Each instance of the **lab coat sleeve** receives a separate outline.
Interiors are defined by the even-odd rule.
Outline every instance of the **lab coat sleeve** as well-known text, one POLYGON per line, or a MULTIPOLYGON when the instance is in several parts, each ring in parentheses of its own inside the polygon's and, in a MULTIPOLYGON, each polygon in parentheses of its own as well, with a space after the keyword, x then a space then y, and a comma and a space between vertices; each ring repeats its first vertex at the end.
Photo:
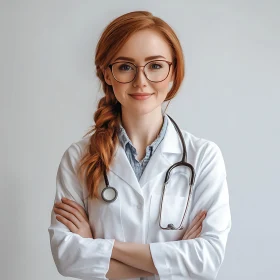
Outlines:
POLYGON ((197 177, 192 196, 192 204, 190 215, 190 223, 200 210, 207 210, 207 216, 203 222, 201 236, 194 239, 166 242, 150 243, 150 249, 154 264, 159 274, 161 280, 173 279, 180 280, 184 279, 199 280, 205 280, 216 279, 220 267, 224 259, 227 240, 229 232, 231 228, 231 215, 229 201, 229 197, 225 165, 221 151, 217 144, 209 140, 197 171, 197 177))
MULTIPOLYGON (((85 280, 106 279, 106 274, 109 268, 110 260, 115 239, 100 239, 84 238, 77 234, 73 233, 63 224, 56 219, 56 215, 52 209, 51 216, 51 224, 48 229, 50 240, 50 244, 53 258, 58 271, 62 275, 68 277, 72 277, 85 280)), ((77 165, 80 155, 81 150, 77 144, 73 143, 64 153, 58 168, 56 180, 56 188, 55 201, 60 201, 62 197, 66 197, 77 202, 79 204, 85 209, 86 209, 83 199, 83 195, 81 186, 77 178, 77 165)))

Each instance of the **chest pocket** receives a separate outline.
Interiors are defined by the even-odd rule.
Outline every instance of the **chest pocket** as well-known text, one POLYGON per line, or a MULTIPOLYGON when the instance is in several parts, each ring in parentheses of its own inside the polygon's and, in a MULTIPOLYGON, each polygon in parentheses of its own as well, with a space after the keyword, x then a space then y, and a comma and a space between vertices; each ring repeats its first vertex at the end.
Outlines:
POLYGON ((121 215, 121 196, 119 195, 116 200, 110 203, 105 202, 102 198, 89 203, 89 219, 92 230, 93 228, 95 233, 95 238, 101 238, 105 239, 113 238, 117 240, 124 241, 124 236, 123 225, 121 215))
MULTIPOLYGON (((168 224, 173 224, 175 228, 179 227, 183 217, 187 204, 189 192, 189 172, 184 172, 179 171, 170 176, 169 183, 166 185, 165 192, 162 203, 161 218, 161 227, 167 227, 168 224)), ((150 203, 149 214, 149 231, 148 238, 150 242, 159 242, 181 240, 183 236, 187 229, 188 218, 190 212, 192 199, 192 195, 190 195, 188 207, 185 217, 182 224, 183 230, 170 230, 162 229, 159 224, 160 218, 160 209, 161 205, 162 193, 157 192, 152 194, 150 203)), ((163 185, 160 189, 163 190, 163 185)))
POLYGON ((106 201, 101 200, 100 213, 100 227, 103 233, 104 238, 114 238, 117 240, 124 241, 124 233, 122 220, 121 213, 121 196, 119 195, 116 200, 110 203, 104 202, 106 201))

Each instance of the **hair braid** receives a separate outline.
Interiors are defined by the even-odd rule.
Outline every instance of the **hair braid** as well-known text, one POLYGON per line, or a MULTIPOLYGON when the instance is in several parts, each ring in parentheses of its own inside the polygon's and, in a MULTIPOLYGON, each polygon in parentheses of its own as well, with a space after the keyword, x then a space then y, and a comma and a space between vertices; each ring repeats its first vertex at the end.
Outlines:
POLYGON ((94 115, 95 125, 91 127, 90 131, 84 135, 84 137, 92 132, 85 153, 79 161, 78 176, 82 183, 86 182, 86 186, 90 198, 98 198, 98 189, 100 180, 103 176, 105 170, 108 172, 118 140, 117 136, 120 122, 121 110, 121 105, 117 100, 114 94, 112 87, 105 82, 104 71, 110 64, 115 56, 133 34, 141 30, 149 29, 154 30, 163 35, 166 41, 171 47, 175 74, 173 84, 165 100, 170 102, 176 95, 180 87, 184 77, 184 57, 181 45, 175 32, 166 22, 147 11, 135 11, 120 16, 113 20, 103 31, 96 47, 95 57, 96 75, 102 86, 102 90, 105 94, 98 103, 98 108, 94 115))
POLYGON ((104 171, 108 172, 111 163, 118 139, 118 130, 120 122, 120 114, 121 108, 120 104, 115 97, 110 87, 107 85, 104 89, 108 92, 99 100, 98 107, 94 115, 95 124, 93 129, 89 131, 86 135, 94 131, 89 141, 88 152, 81 161, 80 169, 85 163, 87 166, 86 181, 90 198, 98 198, 98 187, 100 180, 103 176, 104 171))

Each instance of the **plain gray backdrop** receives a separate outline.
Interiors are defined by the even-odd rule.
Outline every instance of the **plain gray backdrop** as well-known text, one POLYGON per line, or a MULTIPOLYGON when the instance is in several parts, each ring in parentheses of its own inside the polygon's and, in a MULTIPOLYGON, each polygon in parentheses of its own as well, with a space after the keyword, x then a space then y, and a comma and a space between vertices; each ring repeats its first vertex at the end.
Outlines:
POLYGON ((181 41, 186 61, 186 77, 178 95, 170 104, 167 112, 176 120, 180 127, 198 136, 214 141, 221 148, 227 169, 232 217, 232 229, 229 235, 225 259, 217 278, 221 280, 276 279, 279 272, 279 186, 279 120, 280 28, 279 1, 218 0, 206 1, 103 1, 53 0, 37 1, 1 1, 0 16, 1 41, 0 64, 0 106, 1 144, 0 148, 1 222, 0 278, 10 280, 51 280, 65 279, 56 270, 50 251, 48 229, 55 192, 55 179, 58 166, 63 153, 70 144, 79 140, 93 123, 92 117, 101 94, 94 67, 94 54, 96 45, 103 30, 108 23, 122 14, 136 10, 148 10, 171 25, 181 41))

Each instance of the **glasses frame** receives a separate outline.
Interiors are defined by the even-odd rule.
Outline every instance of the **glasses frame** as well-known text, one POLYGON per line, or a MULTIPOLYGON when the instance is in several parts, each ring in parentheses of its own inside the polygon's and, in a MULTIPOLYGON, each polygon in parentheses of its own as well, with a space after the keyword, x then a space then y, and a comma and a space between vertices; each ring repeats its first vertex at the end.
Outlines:
POLYGON ((144 69, 143 70, 145 77, 150 81, 154 83, 162 82, 163 81, 168 77, 170 72, 170 67, 174 63, 166 60, 153 60, 148 62, 143 66, 138 66, 131 62, 125 61, 122 63, 128 63, 134 65, 136 69, 136 72, 134 77, 131 81, 127 82, 122 82, 118 81, 114 75, 112 68, 114 64, 119 63, 121 63, 121 61, 119 61, 109 64, 108 66, 111 70, 111 72, 115 80, 120 83, 124 84, 132 82, 136 77, 138 73, 138 68, 142 67, 145 68, 146 65, 152 62, 160 61, 164 61, 164 62, 168 63, 169 66, 168 73, 165 79, 164 79, 160 81, 153 81, 148 78, 146 74, 144 69))

